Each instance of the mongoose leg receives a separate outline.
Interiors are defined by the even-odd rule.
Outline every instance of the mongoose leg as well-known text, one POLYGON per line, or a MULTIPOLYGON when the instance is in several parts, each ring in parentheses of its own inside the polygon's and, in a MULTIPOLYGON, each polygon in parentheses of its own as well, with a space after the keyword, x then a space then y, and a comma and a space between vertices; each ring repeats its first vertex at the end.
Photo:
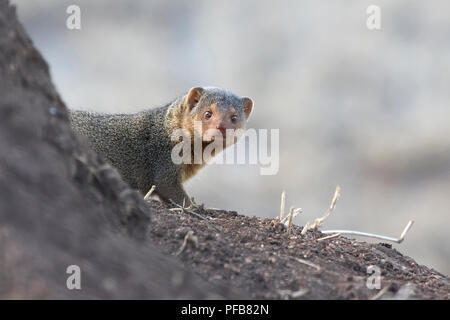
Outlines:
POLYGON ((180 205, 187 207, 191 205, 191 201, 190 198, 185 191, 181 184, 176 183, 169 185, 164 184, 157 186, 155 191, 162 201, 166 203, 170 203, 170 200, 180 205))

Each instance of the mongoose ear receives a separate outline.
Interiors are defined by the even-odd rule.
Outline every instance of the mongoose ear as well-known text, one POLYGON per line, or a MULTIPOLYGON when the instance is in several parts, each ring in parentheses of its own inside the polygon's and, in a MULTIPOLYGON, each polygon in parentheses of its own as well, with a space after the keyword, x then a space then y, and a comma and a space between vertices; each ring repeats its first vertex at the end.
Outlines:
POLYGON ((248 119, 252 111, 253 107, 253 102, 250 98, 246 97, 243 98, 244 109, 245 115, 246 113, 246 118, 248 119))
POLYGON ((190 109, 191 110, 196 106, 200 99, 200 98, 204 91, 204 89, 200 87, 193 87, 195 88, 191 88, 188 93, 186 99, 186 104, 190 109))

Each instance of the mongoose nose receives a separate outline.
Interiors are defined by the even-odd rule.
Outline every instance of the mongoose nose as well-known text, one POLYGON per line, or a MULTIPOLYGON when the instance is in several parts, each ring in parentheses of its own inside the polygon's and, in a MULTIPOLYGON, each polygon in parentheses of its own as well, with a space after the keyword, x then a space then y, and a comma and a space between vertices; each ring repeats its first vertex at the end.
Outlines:
POLYGON ((221 125, 217 125, 216 128, 216 129, 220 131, 223 136, 227 135, 226 134, 226 128, 221 125))

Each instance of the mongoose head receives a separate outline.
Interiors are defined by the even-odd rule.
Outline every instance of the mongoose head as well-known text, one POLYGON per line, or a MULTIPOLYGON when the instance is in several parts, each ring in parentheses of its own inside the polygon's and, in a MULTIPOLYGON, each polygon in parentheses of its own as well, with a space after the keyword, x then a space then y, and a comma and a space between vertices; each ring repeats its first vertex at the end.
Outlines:
POLYGON ((212 87, 193 87, 184 98, 184 119, 183 128, 192 128, 192 135, 194 132, 203 138, 203 142, 210 142, 216 139, 218 134, 223 138, 224 144, 230 144, 234 143, 236 138, 231 141, 226 141, 227 134, 233 130, 245 129, 246 123, 253 109, 253 101, 247 97, 240 97, 229 91, 224 89, 212 87))

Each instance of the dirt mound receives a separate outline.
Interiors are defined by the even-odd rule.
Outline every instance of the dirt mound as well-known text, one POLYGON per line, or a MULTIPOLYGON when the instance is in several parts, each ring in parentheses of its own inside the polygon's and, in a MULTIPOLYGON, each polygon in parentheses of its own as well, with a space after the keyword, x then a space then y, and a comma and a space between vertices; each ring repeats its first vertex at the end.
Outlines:
POLYGON ((370 244, 341 237, 320 241, 316 240, 326 236, 318 231, 308 231, 304 237, 300 235, 302 228, 294 225, 289 236, 284 226, 270 219, 242 216, 234 212, 215 210, 199 210, 194 212, 200 216, 174 209, 170 210, 156 201, 149 203, 156 213, 150 233, 151 242, 168 254, 177 254, 193 270, 212 282, 227 285, 250 293, 252 298, 263 299, 295 298, 306 299, 364 299, 373 298, 380 293, 379 298, 412 299, 450 299, 450 283, 447 277, 424 266, 419 265, 411 258, 404 256, 388 244, 370 244), (381 273, 381 290, 369 289, 366 284, 369 275, 366 268, 371 265, 379 266, 381 273), (185 237, 191 230, 193 235, 187 238, 192 239, 182 248, 185 237))

